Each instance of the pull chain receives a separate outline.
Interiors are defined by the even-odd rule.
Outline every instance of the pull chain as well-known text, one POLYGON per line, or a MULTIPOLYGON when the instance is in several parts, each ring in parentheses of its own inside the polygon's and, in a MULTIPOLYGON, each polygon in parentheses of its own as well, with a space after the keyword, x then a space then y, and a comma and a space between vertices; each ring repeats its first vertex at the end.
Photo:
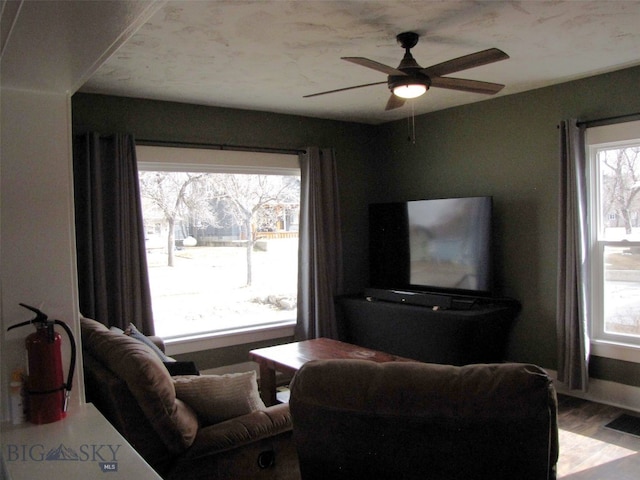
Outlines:
POLYGON ((415 144, 416 143, 415 128, 415 113, 414 104, 413 100, 410 100, 411 108, 411 114, 410 118, 406 119, 408 120, 408 136, 407 138, 408 142, 415 144))

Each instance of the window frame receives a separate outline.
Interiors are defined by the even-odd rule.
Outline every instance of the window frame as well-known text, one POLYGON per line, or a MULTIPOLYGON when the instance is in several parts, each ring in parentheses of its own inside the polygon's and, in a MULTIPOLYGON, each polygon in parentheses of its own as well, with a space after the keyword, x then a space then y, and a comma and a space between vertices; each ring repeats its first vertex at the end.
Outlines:
MULTIPOLYGON (((136 145, 138 171, 199 172, 300 176, 301 172, 298 154, 293 153, 277 153, 242 150, 224 150, 204 147, 143 145, 136 145)), ((165 338, 166 354, 173 355, 274 339, 293 336, 297 318, 294 310, 293 319, 202 333, 186 334, 180 337, 165 338)))
POLYGON ((589 326, 592 354, 599 356, 640 363, 640 337, 636 339, 629 335, 616 334, 605 332, 604 303, 605 282, 604 261, 605 248, 610 247, 619 248, 640 247, 640 241, 618 241, 601 238, 605 219, 600 207, 601 203, 600 178, 601 173, 597 155, 599 151, 620 148, 640 144, 640 121, 587 128, 585 134, 585 151, 587 163, 588 234, 588 262, 589 282, 588 289, 590 302, 589 307, 589 326))

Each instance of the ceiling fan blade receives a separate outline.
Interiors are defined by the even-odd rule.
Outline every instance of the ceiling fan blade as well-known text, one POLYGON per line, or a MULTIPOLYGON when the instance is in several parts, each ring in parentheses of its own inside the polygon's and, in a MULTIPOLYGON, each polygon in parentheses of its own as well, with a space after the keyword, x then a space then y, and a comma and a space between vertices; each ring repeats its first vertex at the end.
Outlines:
POLYGON ((387 84, 386 80, 381 82, 378 82, 349 87, 342 88, 333 90, 316 93, 307 95, 304 95, 303 98, 308 98, 322 95, 345 91, 355 89, 371 86, 385 84, 387 84))
POLYGON ((422 69, 423 73, 431 77, 437 77, 476 67, 508 59, 509 57, 506 53, 496 48, 492 48, 486 50, 467 55, 422 69))
POLYGON ((435 87, 484 94, 494 94, 500 91, 505 86, 501 84, 466 79, 447 77, 431 77, 431 87, 435 87))
POLYGON ((393 94, 392 93, 386 105, 385 110, 386 111, 398 108, 403 106, 404 105, 406 100, 393 94))
POLYGON ((388 75, 397 75, 406 76, 405 73, 397 69, 380 63, 363 57, 341 57, 341 59, 369 68, 379 71, 388 75))

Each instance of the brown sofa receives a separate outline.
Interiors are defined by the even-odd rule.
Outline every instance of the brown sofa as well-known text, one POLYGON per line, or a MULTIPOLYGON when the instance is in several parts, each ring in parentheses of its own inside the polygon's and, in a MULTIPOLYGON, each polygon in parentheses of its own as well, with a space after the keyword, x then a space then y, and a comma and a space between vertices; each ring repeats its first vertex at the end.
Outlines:
POLYGON ((409 362, 374 363, 363 360, 326 360, 306 363, 296 374, 291 385, 290 407, 294 422, 294 437, 298 450, 302 479, 307 480, 387 479, 454 480, 546 480, 556 478, 555 468, 558 456, 557 403, 554 389, 549 378, 543 370, 533 365, 517 364, 480 364, 461 367, 409 362))
POLYGON ((172 378, 159 356, 147 345, 132 337, 110 330, 98 322, 83 318, 81 322, 84 371, 87 397, 156 471, 165 479, 264 479, 291 480, 299 478, 297 457, 292 440, 292 427, 288 404, 260 408, 249 413, 213 424, 204 425, 202 419, 191 406, 176 397, 176 379, 172 378))

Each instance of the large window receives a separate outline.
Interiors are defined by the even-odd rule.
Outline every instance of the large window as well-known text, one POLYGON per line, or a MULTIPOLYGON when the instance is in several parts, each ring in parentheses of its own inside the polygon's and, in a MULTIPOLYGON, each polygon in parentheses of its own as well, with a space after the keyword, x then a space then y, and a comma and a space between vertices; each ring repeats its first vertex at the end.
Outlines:
POLYGON ((165 147, 139 146, 137 150, 151 292, 156 333, 167 340, 226 333, 296 322, 298 231, 300 195, 300 172, 297 156, 293 155, 165 147))
POLYGON ((591 334, 594 341, 622 347, 640 347, 640 121, 587 129, 587 153, 589 157, 590 180, 590 222, 591 316, 591 334))

